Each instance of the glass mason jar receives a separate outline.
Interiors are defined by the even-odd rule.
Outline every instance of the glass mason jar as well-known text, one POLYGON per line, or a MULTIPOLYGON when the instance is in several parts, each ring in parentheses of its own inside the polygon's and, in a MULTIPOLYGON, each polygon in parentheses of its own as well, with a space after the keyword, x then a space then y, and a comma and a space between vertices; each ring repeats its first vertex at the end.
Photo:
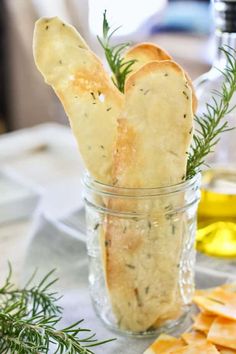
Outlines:
POLYGON ((196 175, 193 179, 168 187, 139 189, 133 188, 121 188, 98 183, 87 176, 84 181, 87 229, 87 247, 89 259, 89 281, 92 300, 96 312, 106 325, 113 329, 127 334, 140 335, 146 335, 174 329, 185 317, 189 310, 194 288, 194 280, 196 216, 199 197, 200 176, 196 175))

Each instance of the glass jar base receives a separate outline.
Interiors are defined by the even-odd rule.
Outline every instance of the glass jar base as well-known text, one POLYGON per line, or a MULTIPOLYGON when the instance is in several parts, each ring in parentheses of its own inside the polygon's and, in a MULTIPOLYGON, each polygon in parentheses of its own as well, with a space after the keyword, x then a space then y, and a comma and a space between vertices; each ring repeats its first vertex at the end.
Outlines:
POLYGON ((196 175, 192 179, 173 186, 156 188, 127 188, 105 185, 88 178, 85 181, 85 195, 87 230, 87 247, 89 259, 89 284, 91 297, 98 315, 106 326, 118 334, 136 337, 153 337, 162 332, 173 333, 177 334, 189 311, 189 304, 193 295, 195 254, 194 244, 196 229, 196 220, 197 206, 199 198, 200 176, 196 175), (181 310, 183 315, 179 318, 161 323, 161 319, 177 316, 181 310), (149 328, 156 323, 160 328, 149 328), (159 313, 159 323, 157 316, 155 312, 159 313))
POLYGON ((191 306, 188 307, 181 316, 181 317, 176 320, 171 320, 166 322, 166 324, 155 329, 142 332, 134 332, 122 329, 118 327, 114 320, 113 316, 111 314, 110 310, 104 311, 100 314, 96 307, 96 306, 93 302, 93 306, 96 314, 106 327, 118 335, 121 335, 136 338, 141 338, 156 337, 162 333, 178 335, 184 331, 190 326, 191 322, 191 306))

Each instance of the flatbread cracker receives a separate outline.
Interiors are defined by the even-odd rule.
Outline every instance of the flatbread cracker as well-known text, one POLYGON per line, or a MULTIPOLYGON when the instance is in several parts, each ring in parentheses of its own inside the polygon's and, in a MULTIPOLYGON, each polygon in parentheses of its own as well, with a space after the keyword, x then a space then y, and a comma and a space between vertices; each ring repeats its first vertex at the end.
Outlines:
POLYGON ((186 168, 189 146, 192 139, 193 127, 193 114, 191 104, 191 89, 186 83, 183 71, 174 61, 165 61, 161 62, 153 61, 143 66, 126 81, 125 92, 126 99, 123 117, 119 119, 119 130, 117 140, 114 167, 114 174, 117 179, 117 186, 143 188, 152 188, 172 185, 179 183, 185 179, 186 168))
POLYGON ((143 354, 166 354, 171 353, 176 350, 185 346, 184 342, 180 339, 164 334, 161 334, 157 339, 143 354))
POLYGON ((151 61, 153 61, 172 60, 172 58, 165 50, 158 46, 152 43, 144 42, 136 45, 128 49, 124 56, 125 60, 135 60, 134 64, 132 66, 132 72, 137 71, 143 65, 151 61))
POLYGON ((35 63, 42 74, 46 82, 51 85, 62 103, 70 121, 72 129, 77 141, 84 162, 87 169, 94 178, 101 182, 111 184, 112 157, 116 138, 117 128, 117 118, 120 114, 124 101, 124 97, 111 81, 108 75, 105 71, 101 62, 89 48, 77 31, 71 26, 65 23, 55 16, 54 18, 43 18, 37 21, 35 26, 33 47, 35 63))
POLYGON ((183 333, 181 336, 185 343, 189 345, 194 344, 194 345, 199 344, 207 344, 207 339, 206 335, 198 331, 195 331, 191 332, 183 333))
POLYGON ((236 350, 236 321, 221 317, 217 317, 214 321, 210 329, 207 337, 209 341, 215 344, 221 345, 226 347, 231 348, 236 350))
POLYGON ((201 312, 195 317, 193 325, 193 329, 207 333, 209 330, 216 316, 207 314, 201 312))
MULTIPOLYGON (((236 354, 236 320, 233 320, 218 316, 214 314, 205 312, 205 309, 204 312, 200 312, 194 319, 193 329, 189 332, 181 334, 181 337, 185 343, 185 346, 181 348, 177 348, 170 353, 177 354, 204 354, 211 353, 232 354, 236 354)), ((219 287, 195 291, 198 297, 206 299, 210 298, 212 300, 221 304, 229 303, 236 308, 235 297, 235 284, 226 284, 219 287)), ((150 351, 150 354, 155 353, 150 351)))
POLYGON ((236 283, 234 282, 232 283, 227 283, 221 286, 221 288, 227 291, 231 292, 236 293, 236 283))
MULTIPOLYGON (((91 51, 81 37, 72 26, 66 24, 57 18, 43 19, 37 21, 34 34, 34 58, 39 70, 43 75, 47 83, 51 85, 62 103, 70 121, 71 126, 78 143, 85 165, 92 177, 101 182, 126 187, 149 187, 168 186, 185 180, 187 153, 192 136, 193 124, 192 93, 182 69, 172 61, 155 61, 147 63, 129 77, 125 87, 125 96, 118 91, 111 81, 98 58, 91 51)), ((121 327, 133 331, 144 331, 162 319, 173 318, 173 308, 178 304, 175 315, 179 314, 182 304, 177 302, 176 293, 179 288, 179 266, 183 239, 180 224, 175 225, 169 220, 165 220, 165 205, 161 203, 153 208, 153 212, 163 214, 158 229, 163 238, 164 252, 158 243, 153 247, 157 231, 147 223, 147 234, 138 233, 136 223, 129 224, 127 234, 124 239, 122 223, 117 225, 114 218, 108 219, 108 227, 105 231, 105 239, 101 234, 101 243, 111 246, 102 249, 108 286, 110 292, 113 308, 121 327), (138 272, 130 272, 137 267, 138 272), (150 281, 156 276, 158 281, 150 281), (176 240, 173 246, 173 233, 176 240), (168 254, 171 248, 173 255, 168 254), (123 248, 127 242, 128 248, 123 248), (148 259, 151 251, 153 255, 148 259)), ((182 201, 174 199, 173 205, 182 206, 182 201)))
POLYGON ((222 346, 216 345, 217 350, 222 354, 236 354, 236 350, 227 348, 222 346))
POLYGON ((196 289, 194 295, 197 296, 206 296, 214 290, 214 288, 208 288, 206 289, 196 289))
POLYGON ((208 344, 190 345, 184 348, 178 349, 175 351, 171 352, 171 354, 219 354, 219 352, 213 344, 207 343, 208 344))
MULTIPOLYGON (((191 140, 193 119, 191 99, 191 89, 187 86, 183 71, 178 65, 171 61, 156 62, 145 65, 128 79, 125 90, 126 100, 123 118, 119 120, 117 141, 114 159, 114 176, 117 186, 137 188, 148 187, 167 186, 181 182, 185 177, 188 148, 191 140)), ((104 242, 108 245, 106 249, 105 259, 106 279, 114 312, 121 328, 137 332, 147 330, 161 321, 180 317, 182 310, 182 297, 178 295, 180 274, 179 265, 183 243, 182 226, 180 220, 175 224, 165 216, 168 205, 165 197, 149 210, 150 220, 135 220, 110 217, 108 223, 104 242), (152 219, 158 220, 152 223, 152 219)), ((137 210, 143 210, 143 200, 125 205, 128 211, 137 210)), ((110 208, 125 210, 120 200, 114 198, 111 202, 110 208)), ((172 196, 172 207, 182 207, 183 200, 172 196)))
POLYGON ((223 289, 217 288, 210 293, 206 296, 194 296, 193 298, 193 302, 195 303, 201 308, 210 313, 230 319, 236 320, 236 294, 234 293, 227 292, 223 289))
MULTIPOLYGON (((167 52, 162 48, 152 43, 143 42, 132 47, 126 52, 124 56, 125 60, 136 60, 132 66, 132 73, 133 73, 139 69, 140 69, 142 65, 146 64, 151 61, 153 61, 173 60, 173 59, 168 52, 167 52)), ((198 103, 194 88, 191 80, 188 74, 185 71, 185 76, 189 86, 191 87, 192 93, 192 98, 193 112, 195 113, 197 109, 197 105, 198 103)))
POLYGON ((224 303, 230 303, 231 305, 236 307, 236 293, 224 287, 217 287, 211 291, 208 295, 208 298, 214 299, 224 303))

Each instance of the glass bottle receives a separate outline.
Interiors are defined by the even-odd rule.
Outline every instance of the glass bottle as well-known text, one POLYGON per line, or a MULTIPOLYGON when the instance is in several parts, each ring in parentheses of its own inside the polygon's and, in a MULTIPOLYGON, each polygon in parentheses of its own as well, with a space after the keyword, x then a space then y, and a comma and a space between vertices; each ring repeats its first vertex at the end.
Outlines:
MULTIPOLYGON (((211 167, 203 172, 202 193, 198 216, 197 249, 210 255, 228 257, 236 257, 236 131, 233 130, 222 134, 213 154, 210 154, 206 162, 211 167)), ((213 0, 215 27, 216 53, 212 68, 205 74, 199 77, 195 82, 196 93, 199 100, 199 106, 198 113, 201 115, 206 108, 206 103, 212 103, 212 90, 220 90, 224 79, 222 72, 225 68, 227 64, 226 57, 219 48, 223 47, 227 50, 227 46, 236 49, 236 0, 213 0)), ((236 127, 236 110, 224 118, 229 122, 229 127, 236 127)), ((234 94, 231 103, 232 108, 236 103, 236 94, 234 94)))

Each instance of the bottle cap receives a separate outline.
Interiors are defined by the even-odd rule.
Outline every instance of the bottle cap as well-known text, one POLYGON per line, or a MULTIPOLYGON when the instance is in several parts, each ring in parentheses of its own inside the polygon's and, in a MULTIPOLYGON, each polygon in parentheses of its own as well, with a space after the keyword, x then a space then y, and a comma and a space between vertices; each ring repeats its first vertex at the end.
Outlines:
POLYGON ((236 0, 214 0, 215 19, 216 28, 223 32, 227 32, 229 33, 236 32, 236 0))

